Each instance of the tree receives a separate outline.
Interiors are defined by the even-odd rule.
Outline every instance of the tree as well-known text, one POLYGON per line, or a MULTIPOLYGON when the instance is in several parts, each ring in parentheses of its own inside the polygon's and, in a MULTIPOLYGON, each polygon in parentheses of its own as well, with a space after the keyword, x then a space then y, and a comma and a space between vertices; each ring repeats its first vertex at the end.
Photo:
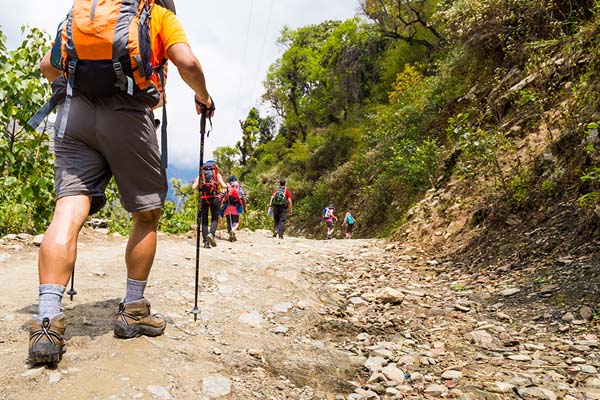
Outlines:
POLYGON ((357 19, 351 19, 346 21, 327 21, 320 24, 307 26, 296 30, 284 29, 278 41, 287 48, 280 59, 271 66, 265 82, 265 93, 263 98, 268 101, 283 120, 282 126, 286 135, 287 145, 291 148, 296 140, 306 141, 308 132, 311 128, 322 127, 345 120, 351 111, 367 97, 370 85, 378 79, 376 64, 379 52, 383 45, 381 37, 368 26, 357 19))
POLYGON ((46 123, 42 131, 36 132, 27 127, 26 122, 43 104, 45 99, 49 96, 49 86, 42 77, 38 67, 41 60, 48 48, 49 39, 41 30, 33 29, 27 31, 23 28, 22 32, 27 34, 18 49, 8 51, 5 44, 6 39, 0 30, 0 163, 2 170, 0 177, 0 185, 3 189, 0 193, 0 235, 12 232, 21 232, 25 231, 35 233, 44 230, 52 214, 54 202, 53 177, 53 161, 49 149, 49 139, 45 131, 46 123))
POLYGON ((236 145, 240 154, 240 165, 245 166, 249 158, 253 153, 257 144, 260 131, 260 116, 258 110, 254 107, 249 111, 248 115, 244 121, 240 121, 240 125, 242 132, 242 138, 236 145))
POLYGON ((434 51, 438 49, 442 38, 439 32, 439 28, 433 23, 432 17, 436 10, 438 0, 361 0, 361 7, 365 15, 374 21, 377 25, 381 33, 386 37, 393 39, 401 40, 411 45, 417 45, 424 46, 428 51, 431 56, 434 51))
POLYGON ((215 161, 220 168, 223 173, 227 176, 232 175, 237 163, 236 162, 236 156, 238 155, 238 151, 236 148, 228 146, 223 146, 214 150, 213 155, 215 161))

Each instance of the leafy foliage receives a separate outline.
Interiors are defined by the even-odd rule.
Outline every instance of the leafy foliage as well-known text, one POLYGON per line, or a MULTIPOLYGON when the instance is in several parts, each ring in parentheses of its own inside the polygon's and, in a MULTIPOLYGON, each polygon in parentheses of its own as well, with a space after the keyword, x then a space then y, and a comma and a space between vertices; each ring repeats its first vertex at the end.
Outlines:
POLYGON ((6 50, 6 37, 0 32, 0 162, 2 169, 0 180, 3 189, 0 193, 0 235, 15 232, 27 232, 36 233, 44 230, 52 215, 54 202, 53 185, 53 162, 49 147, 49 136, 45 133, 47 126, 40 132, 32 131, 25 122, 41 107, 49 93, 49 88, 42 78, 38 66, 47 49, 47 37, 40 30, 23 28, 25 38, 17 49, 10 51, 6 50))

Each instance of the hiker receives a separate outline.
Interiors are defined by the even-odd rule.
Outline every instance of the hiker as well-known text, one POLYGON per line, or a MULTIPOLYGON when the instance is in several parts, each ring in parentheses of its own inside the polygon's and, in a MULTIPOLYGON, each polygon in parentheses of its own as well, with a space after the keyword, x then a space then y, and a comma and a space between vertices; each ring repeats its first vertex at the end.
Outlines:
MULTIPOLYGON (((208 160, 202 167, 201 187, 200 187, 202 206, 201 211, 202 235, 204 244, 204 248, 216 247, 217 245, 215 238, 219 215, 220 210, 223 198, 221 193, 221 189, 226 189, 227 185, 224 182, 221 174, 219 173, 217 164, 212 160, 208 160), (211 221, 209 230, 209 214, 211 221)), ((196 190, 199 186, 199 178, 197 177, 193 184, 192 188, 196 190)))
POLYGON ((337 221, 337 217, 334 214, 334 208, 333 204, 329 204, 328 207, 324 208, 323 211, 323 219, 326 224, 327 228, 327 238, 328 240, 332 238, 333 237, 334 227, 334 221, 337 221))
POLYGON ((286 219, 286 212, 289 208, 289 216, 293 215, 293 207, 292 198, 290 193, 286 186, 286 180, 280 180, 279 185, 272 193, 269 203, 269 208, 273 214, 274 222, 273 238, 279 236, 280 239, 283 239, 286 219))
POLYGON ((351 239, 352 237, 352 233, 356 219, 350 214, 352 213, 348 212, 345 215, 343 224, 345 228, 345 235, 346 239, 351 239))
POLYGON ((211 116, 214 112, 213 104, 206 87, 204 74, 201 65, 189 46, 184 30, 173 12, 162 6, 164 0, 159 0, 153 5, 142 0, 144 17, 140 30, 151 35, 134 35, 127 40, 132 15, 139 12, 132 3, 116 1, 98 2, 75 1, 69 17, 73 22, 64 23, 61 45, 52 46, 59 54, 51 50, 44 56, 40 66, 41 72, 52 84, 54 96, 61 103, 57 116, 54 139, 56 203, 54 214, 39 249, 39 310, 30 323, 29 360, 32 364, 60 362, 65 349, 64 339, 66 320, 61 310, 61 301, 76 261, 78 234, 87 217, 99 211, 106 202, 105 189, 111 177, 115 177, 123 207, 131 213, 133 224, 125 252, 127 280, 124 300, 120 302, 113 332, 117 338, 130 338, 142 335, 155 336, 163 334, 166 324, 164 317, 151 314, 151 306, 143 295, 155 255, 157 243, 157 229, 167 191, 166 170, 162 168, 152 109, 163 98, 164 80, 156 77, 153 69, 143 71, 132 68, 130 59, 140 58, 139 48, 148 49, 148 63, 144 67, 158 67, 167 59, 173 62, 186 83, 194 92, 194 106, 198 114, 204 105, 211 116), (122 59, 108 61, 111 65, 106 72, 107 63, 91 61, 90 54, 97 57, 115 50, 128 54, 122 59), (91 35, 81 29, 80 21, 104 31, 91 35), (95 19, 90 22, 90 12, 95 13, 95 19))
POLYGON ((224 197, 223 205, 221 208, 221 215, 227 220, 227 231, 229 235, 229 241, 233 242, 237 240, 235 233, 239 226, 240 216, 245 210, 246 204, 244 193, 240 183, 234 175, 231 175, 228 180, 228 189, 224 197))

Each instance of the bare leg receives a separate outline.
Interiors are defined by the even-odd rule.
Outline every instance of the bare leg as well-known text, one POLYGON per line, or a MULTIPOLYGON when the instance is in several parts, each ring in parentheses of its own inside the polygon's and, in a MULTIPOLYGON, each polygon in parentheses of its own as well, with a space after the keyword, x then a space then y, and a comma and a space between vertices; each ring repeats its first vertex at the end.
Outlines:
POLYGON ((58 199, 52 221, 44 236, 39 252, 38 267, 40 284, 53 284, 66 286, 70 278, 77 254, 77 240, 79 232, 88 215, 91 204, 91 197, 83 195, 65 197, 58 199))
POLYGON ((133 226, 126 249, 125 259, 127 267, 127 277, 139 281, 146 281, 150 272, 155 257, 157 241, 157 230, 161 212, 160 208, 159 209, 136 213, 132 213, 133 222, 133 226))

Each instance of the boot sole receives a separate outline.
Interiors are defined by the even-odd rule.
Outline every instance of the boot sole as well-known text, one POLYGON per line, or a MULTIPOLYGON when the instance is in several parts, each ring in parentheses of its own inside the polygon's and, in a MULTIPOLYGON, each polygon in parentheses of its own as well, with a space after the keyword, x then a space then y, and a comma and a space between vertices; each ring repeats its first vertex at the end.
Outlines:
POLYGON ((29 362, 33 364, 42 364, 57 363, 61 361, 62 355, 66 352, 66 348, 63 346, 57 346, 53 344, 49 343, 39 343, 29 350, 29 362))
POLYGON ((115 336, 122 338, 132 338, 137 337, 142 335, 154 337, 164 334, 165 327, 161 328, 152 327, 147 325, 128 325, 120 320, 115 323, 114 332, 115 336))

